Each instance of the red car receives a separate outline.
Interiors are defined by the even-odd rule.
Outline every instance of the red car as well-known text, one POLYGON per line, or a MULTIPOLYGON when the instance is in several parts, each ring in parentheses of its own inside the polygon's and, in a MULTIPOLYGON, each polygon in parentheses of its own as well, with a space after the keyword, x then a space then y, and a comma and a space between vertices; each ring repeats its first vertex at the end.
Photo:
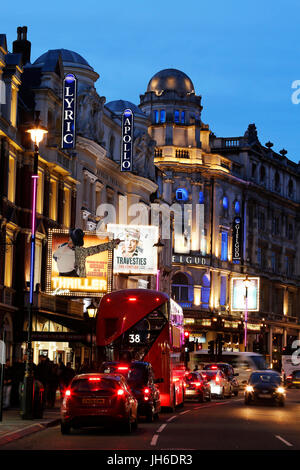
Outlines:
POLYGON ((191 398, 195 398, 200 402, 211 401, 211 391, 210 386, 207 381, 205 377, 198 370, 193 372, 187 372, 185 375, 185 399, 191 398))
POLYGON ((75 376, 65 393, 61 408, 61 434, 70 434, 71 428, 75 428, 95 426, 109 426, 115 423, 122 431, 130 433, 132 429, 137 428, 137 409, 138 405, 137 401, 129 389, 126 381, 122 375, 114 374, 89 373, 75 376))

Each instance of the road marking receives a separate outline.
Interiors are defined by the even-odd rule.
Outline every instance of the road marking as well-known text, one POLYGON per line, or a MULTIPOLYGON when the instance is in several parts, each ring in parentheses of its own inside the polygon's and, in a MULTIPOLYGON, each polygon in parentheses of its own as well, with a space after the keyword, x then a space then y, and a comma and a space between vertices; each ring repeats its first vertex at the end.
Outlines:
POLYGON ((175 415, 173 416, 168 419, 167 418, 167 422, 170 422, 174 420, 177 416, 175 415))
POLYGON ((158 433, 162 432, 167 425, 166 423, 164 424, 162 424, 156 432, 158 433))
POLYGON ((180 412, 179 415, 183 415, 193 410, 185 410, 187 411, 180 412))
POLYGON ((290 443, 284 439, 280 436, 279 435, 275 435, 276 438, 280 440, 288 446, 292 446, 294 445, 290 443))
POLYGON ((150 445, 153 446, 155 446, 157 442, 159 435, 157 434, 155 434, 152 438, 150 445))

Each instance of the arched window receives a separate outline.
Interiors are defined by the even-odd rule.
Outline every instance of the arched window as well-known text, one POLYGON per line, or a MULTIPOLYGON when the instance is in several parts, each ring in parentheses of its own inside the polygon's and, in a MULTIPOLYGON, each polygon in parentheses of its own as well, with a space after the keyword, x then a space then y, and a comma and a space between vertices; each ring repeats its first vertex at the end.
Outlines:
POLYGON ((204 193, 205 192, 201 191, 199 193, 199 202, 200 204, 204 204, 204 193))
POLYGON ((260 182, 263 182, 261 183, 265 182, 265 178, 266 174, 265 167, 262 165, 260 168, 260 182))
POLYGON ((288 185, 288 195, 291 199, 293 196, 293 191, 294 193, 293 186, 293 182, 290 178, 288 185))
POLYGON ((235 210, 235 214, 238 215, 240 214, 240 203, 239 201, 235 201, 234 210, 235 210))
POLYGON ((201 298, 201 303, 203 308, 209 308, 210 288, 210 278, 208 274, 205 274, 202 279, 201 298))
POLYGON ((228 209, 228 200, 227 196, 224 196, 222 202, 223 208, 226 212, 228 209))
POLYGON ((176 191, 176 199, 179 201, 187 201, 189 197, 188 192, 185 188, 178 188, 176 191))
POLYGON ((275 191, 280 191, 280 176, 278 172, 279 171, 276 171, 274 179, 274 187, 275 191))
POLYGON ((110 139, 109 150, 109 155, 111 159, 113 159, 114 153, 115 141, 115 137, 112 135, 110 139))

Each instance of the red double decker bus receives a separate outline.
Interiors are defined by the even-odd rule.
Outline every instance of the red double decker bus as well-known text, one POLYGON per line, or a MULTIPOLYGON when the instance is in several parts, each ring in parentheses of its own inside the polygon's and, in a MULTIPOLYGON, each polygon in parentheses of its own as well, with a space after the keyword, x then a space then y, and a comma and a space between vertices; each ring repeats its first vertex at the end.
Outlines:
POLYGON ((139 360, 151 363, 160 392, 161 398, 161 406, 174 408, 184 402, 184 340, 183 313, 181 307, 164 293, 152 290, 140 289, 128 289, 115 291, 103 297, 99 306, 97 320, 97 345, 101 347, 104 352, 104 361, 124 361, 139 360))

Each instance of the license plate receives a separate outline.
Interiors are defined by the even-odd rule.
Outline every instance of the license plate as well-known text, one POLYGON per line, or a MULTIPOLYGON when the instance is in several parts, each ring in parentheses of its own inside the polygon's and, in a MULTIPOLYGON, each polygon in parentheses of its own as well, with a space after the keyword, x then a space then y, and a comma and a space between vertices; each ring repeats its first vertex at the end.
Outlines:
POLYGON ((271 395, 268 395, 268 392, 263 392, 257 395, 260 397, 269 398, 271 398, 271 395))
POLYGON ((82 400, 82 404, 89 405, 93 405, 104 404, 105 400, 101 398, 83 398, 82 400))
POLYGON ((196 393, 192 390, 186 390, 186 394, 189 395, 196 393))

